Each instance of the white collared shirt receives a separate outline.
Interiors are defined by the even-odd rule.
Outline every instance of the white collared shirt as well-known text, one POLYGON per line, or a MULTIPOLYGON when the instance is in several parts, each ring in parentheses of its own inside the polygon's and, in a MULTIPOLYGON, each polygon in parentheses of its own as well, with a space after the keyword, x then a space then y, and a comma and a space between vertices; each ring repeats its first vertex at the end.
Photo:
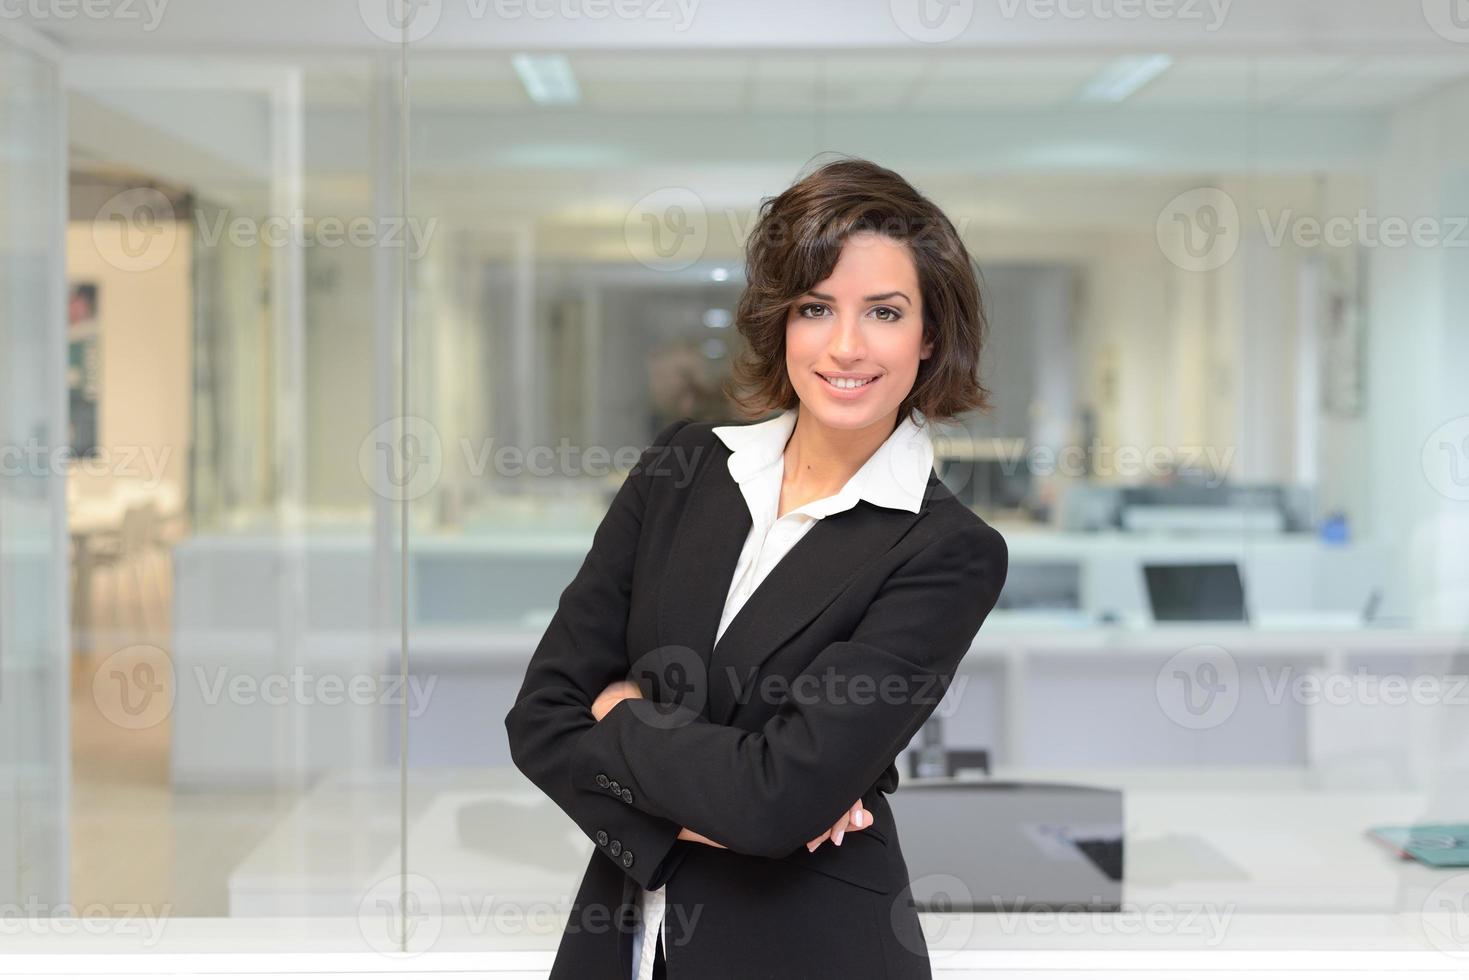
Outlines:
MULTIPOLYGON (((906 417, 837 493, 809 502, 777 517, 784 472, 784 450, 796 424, 798 408, 791 408, 768 420, 753 424, 717 426, 711 430, 733 451, 727 461, 729 472, 741 489, 753 521, 730 583, 715 643, 764 578, 819 519, 851 509, 861 499, 878 506, 919 512, 935 456, 928 425, 916 411, 917 420, 906 417)), ((642 911, 633 944, 634 980, 651 980, 655 946, 642 943, 648 926, 656 930, 660 944, 664 938, 665 888, 644 891, 639 898, 642 911)))

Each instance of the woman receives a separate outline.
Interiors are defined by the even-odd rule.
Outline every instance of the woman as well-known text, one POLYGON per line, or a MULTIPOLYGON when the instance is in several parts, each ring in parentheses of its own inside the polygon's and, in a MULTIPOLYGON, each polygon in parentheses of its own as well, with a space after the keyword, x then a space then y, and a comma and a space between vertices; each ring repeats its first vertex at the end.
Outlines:
POLYGON ((514 762, 596 843, 558 950, 551 980, 814 978, 930 978, 928 957, 886 794, 898 786, 896 759, 933 711, 1004 584, 1009 560, 1003 537, 953 497, 934 472, 928 422, 989 405, 977 377, 985 324, 974 266, 948 218, 897 174, 866 161, 842 159, 822 167, 765 204, 747 245, 747 285, 735 319, 748 348, 734 368, 741 404, 753 416, 780 409, 768 420, 731 426, 680 420, 663 429, 624 482, 537 650, 506 724, 514 762))

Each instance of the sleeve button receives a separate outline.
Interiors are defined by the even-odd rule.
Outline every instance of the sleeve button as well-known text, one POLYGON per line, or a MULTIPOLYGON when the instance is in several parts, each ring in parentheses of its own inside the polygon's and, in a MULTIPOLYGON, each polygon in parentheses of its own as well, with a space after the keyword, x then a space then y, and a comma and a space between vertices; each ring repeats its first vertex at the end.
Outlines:
POLYGON ((612 839, 609 846, 610 853, 614 856, 616 856, 622 853, 622 844, 620 840, 612 839))
POLYGON ((595 778, 596 783, 599 788, 607 788, 609 785, 609 777, 604 773, 598 773, 595 778))
POLYGON ((596 843, 600 846, 607 846, 609 840, 609 836, 605 830, 597 830, 595 836, 596 843))
POLYGON ((611 792, 615 795, 620 793, 621 787, 618 781, 614 780, 611 780, 607 788, 610 788, 611 792))
POLYGON ((633 863, 633 852, 629 850, 623 852, 621 858, 621 862, 624 868, 630 868, 633 863))
POLYGON ((624 788, 621 792, 621 797, 625 803, 630 804, 633 802, 633 795, 631 789, 624 788))

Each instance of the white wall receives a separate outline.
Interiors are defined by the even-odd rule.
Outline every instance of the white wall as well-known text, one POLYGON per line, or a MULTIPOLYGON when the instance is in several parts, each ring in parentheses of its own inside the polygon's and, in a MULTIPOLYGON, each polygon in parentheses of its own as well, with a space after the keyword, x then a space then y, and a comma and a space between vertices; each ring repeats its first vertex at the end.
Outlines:
POLYGON ((98 312, 102 365, 98 445, 118 461, 113 473, 94 473, 84 466, 72 475, 83 494, 105 494, 112 480, 135 478, 134 471, 143 472, 143 479, 159 478, 182 493, 186 489, 190 438, 192 295, 190 275, 192 225, 179 222, 175 244, 166 254, 156 253, 156 267, 128 272, 108 262, 106 256, 121 254, 118 225, 99 221, 68 223, 66 272, 70 282, 91 281, 98 285, 98 312))

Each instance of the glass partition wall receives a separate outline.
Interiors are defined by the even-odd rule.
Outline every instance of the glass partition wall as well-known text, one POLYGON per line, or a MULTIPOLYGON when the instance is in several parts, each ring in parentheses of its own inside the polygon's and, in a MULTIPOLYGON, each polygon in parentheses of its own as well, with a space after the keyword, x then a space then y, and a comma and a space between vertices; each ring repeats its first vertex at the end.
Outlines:
MULTIPOLYGON (((987 753, 990 777, 1112 792, 1108 819, 1040 810, 1106 842, 1052 895, 997 849, 976 859, 994 878, 955 886, 941 852, 903 837, 916 889, 933 888, 934 908, 1022 909, 1055 905, 1204 917, 1244 936, 1243 920, 1290 911, 1350 915, 1427 909, 1465 882, 1417 863, 1385 862, 1368 829, 1447 820, 1461 809, 1468 734, 1451 694, 1464 668, 1463 496, 1465 395, 1431 352, 1462 348, 1465 331, 1447 305, 1464 255, 1443 238, 1456 226, 1466 147, 1431 136, 1462 117, 1469 67, 1452 52, 1433 57, 1124 51, 1004 53, 938 49, 927 52, 705 51, 691 58, 612 51, 496 57, 415 51, 413 199, 441 222, 414 280, 424 297, 413 325, 437 351, 427 390, 445 460, 432 527, 412 545, 412 673, 440 686, 412 730, 410 794, 425 816, 410 833, 410 866, 444 909, 520 912, 512 920, 447 914, 439 947, 554 946, 561 923, 529 911, 569 908, 588 853, 574 826, 506 764, 497 709, 509 705, 531 652, 618 481, 580 468, 593 448, 608 457, 645 444, 668 418, 734 419, 721 385, 740 341, 730 322, 743 280, 741 247, 761 202, 837 149, 892 165, 945 207, 983 269, 992 332, 985 371, 998 408, 938 432, 939 469, 950 488, 1008 538, 1011 580, 939 713, 946 747, 987 753), (562 80, 555 100, 539 98, 539 76, 562 80), (453 313, 428 313, 437 291, 453 295, 453 313)), ((1005 841, 1004 815, 989 815, 978 794, 972 818, 1005 841)), ((988 918, 967 933, 1001 942, 1005 925, 988 918)))
POLYGON ((416 258, 398 236, 405 189, 406 52, 371 34, 350 9, 328 26, 364 34, 352 51, 142 51, 134 43, 74 54, 68 64, 70 179, 67 272, 72 292, 93 298, 101 362, 96 431, 100 451, 129 452, 138 472, 113 473, 78 459, 68 477, 77 490, 70 520, 90 535, 86 561, 75 561, 73 641, 78 650, 69 715, 74 734, 71 892, 81 904, 147 903, 167 921, 218 920, 236 924, 303 916, 303 935, 391 952, 403 943, 398 915, 382 916, 367 883, 400 874, 405 720, 401 628, 404 504, 415 500, 399 447, 416 437, 405 400, 404 298, 404 271, 416 258), (159 694, 141 709, 131 684, 150 684, 159 694))
MULTIPOLYGON (((1306 54, 1260 43, 979 45, 911 36, 853 51, 744 42, 671 48, 661 34, 548 47, 361 14, 350 5, 302 18, 293 37, 231 38, 231 15, 181 14, 150 37, 80 24, 27 49, 0 39, 4 89, 0 430, 8 444, 52 440, 65 403, 71 451, 59 474, 0 474, 5 722, 5 791, 36 802, 1 822, 13 895, 160 912, 159 949, 207 919, 224 937, 264 919, 300 918, 305 937, 378 950, 553 950, 594 845, 510 764, 503 723, 528 661, 631 461, 668 420, 739 418, 727 390, 746 239, 761 202, 837 151, 890 165, 945 208, 982 269, 991 330, 984 371, 997 407, 934 433, 943 481, 1010 543, 1011 577, 925 737, 986 762, 988 778, 1096 791, 1101 808, 1036 812, 1075 831, 1059 843, 1033 840, 976 795, 974 825, 1069 863, 1053 895, 983 852, 991 877, 933 897, 933 909, 1017 910, 1047 903, 1192 917, 1248 937, 1250 916, 1398 914, 1452 900, 1463 879, 1386 855, 1370 828, 1463 820, 1469 738, 1463 703, 1469 432, 1464 214, 1469 213, 1469 63, 1446 35, 1410 54, 1365 39, 1306 54)), ((956 933, 936 926, 931 944, 1044 943, 986 917, 956 933)), ((904 835, 916 895, 944 874, 941 854, 904 835)))
POLYGON ((66 585, 65 483, 63 465, 51 448, 66 441, 66 414, 63 390, 64 331, 58 324, 65 310, 61 294, 63 242, 59 227, 64 191, 64 114, 57 49, 42 38, 21 31, 0 33, 0 245, 0 487, 0 801, 0 875, 7 907, 38 915, 66 914, 68 854, 68 737, 66 719, 69 655, 65 647, 66 585))

